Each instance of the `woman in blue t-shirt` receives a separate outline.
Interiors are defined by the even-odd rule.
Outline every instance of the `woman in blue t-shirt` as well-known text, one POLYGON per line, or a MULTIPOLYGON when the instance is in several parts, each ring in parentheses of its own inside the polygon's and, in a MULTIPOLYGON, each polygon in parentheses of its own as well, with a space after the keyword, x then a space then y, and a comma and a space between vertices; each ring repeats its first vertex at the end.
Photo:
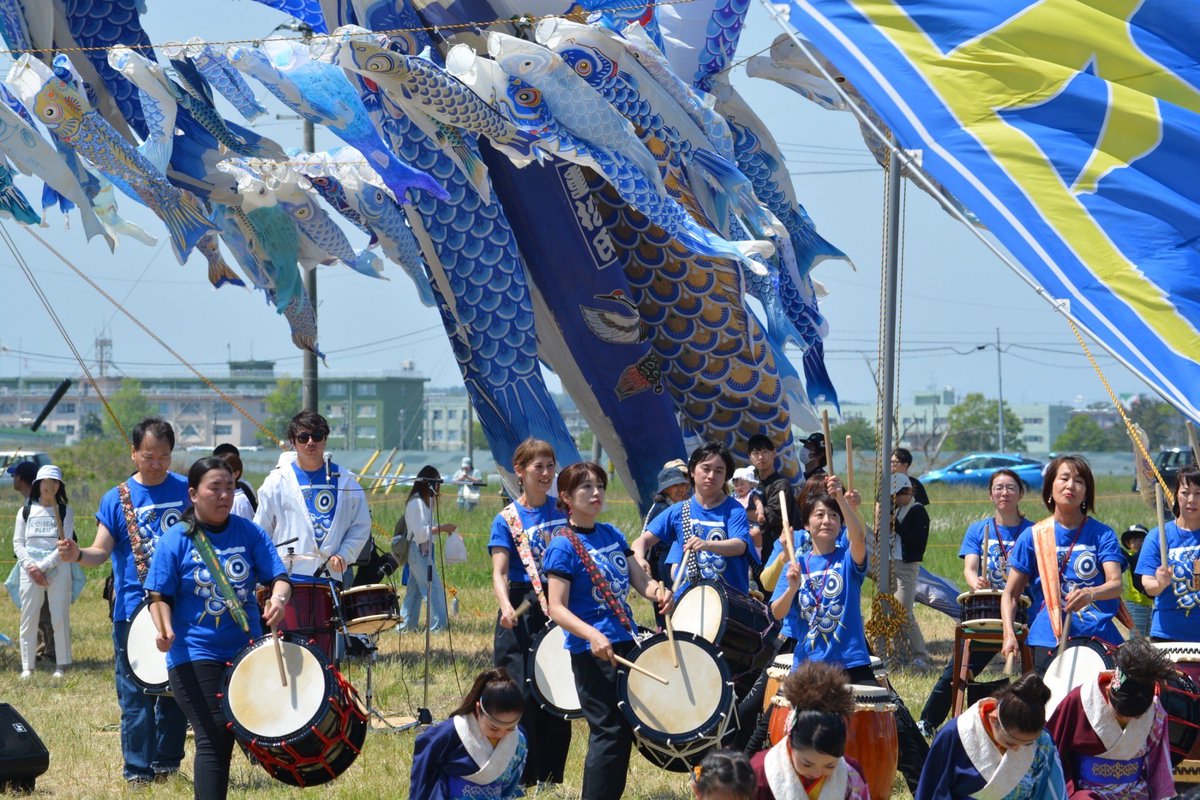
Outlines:
POLYGON ((842 666, 854 684, 877 685, 870 662, 861 613, 861 587, 867 571, 867 559, 864 523, 847 498, 839 478, 831 475, 825 478, 826 493, 809 496, 802 514, 806 529, 795 533, 795 560, 788 564, 784 580, 777 584, 770 605, 777 620, 784 620, 792 609, 796 609, 795 630, 797 641, 793 666, 807 660, 827 661, 842 666), (840 538, 844 521, 846 538, 840 538))
POLYGON ((1147 535, 1137 562, 1136 573, 1142 576, 1142 584, 1146 593, 1155 598, 1151 630, 1152 639, 1163 641, 1200 641, 1200 568, 1200 493, 1200 468, 1190 465, 1180 469, 1177 475, 1173 508, 1175 519, 1165 524, 1168 553, 1167 564, 1163 563, 1161 540, 1157 527, 1147 535), (1197 618, 1191 618, 1191 613, 1197 613, 1197 618))
POLYGON ((292 591, 285 569, 266 533, 251 521, 230 514, 236 487, 231 469, 221 458, 207 457, 193 464, 188 475, 188 492, 193 507, 159 540, 145 586, 151 605, 151 614, 159 634, 156 641, 159 650, 166 653, 171 692, 195 733, 194 794, 195 798, 226 798, 234 736, 221 707, 220 694, 228 663, 249 643, 261 635, 260 615, 270 626, 281 622, 292 591), (245 613, 250 631, 243 631, 227 604, 231 590, 245 613), (257 582, 272 586, 271 597, 261 615, 254 592, 257 582), (215 582, 203 554, 207 550, 225 576, 215 582))
POLYGON ((669 614, 673 608, 672 593, 629 558, 632 552, 619 529, 596 521, 603 507, 608 476, 598 464, 586 462, 569 466, 558 476, 558 502, 568 515, 568 529, 551 541, 542 560, 548 579, 549 616, 564 629, 579 700, 590 731, 582 788, 584 800, 617 800, 624 792, 633 734, 618 705, 616 656, 626 656, 635 648, 633 613, 625 599, 631 589, 658 605, 660 613, 669 614))
POLYGON ((494 518, 488 543, 492 561, 492 585, 499 606, 494 634, 494 666, 506 669, 524 693, 526 706, 520 723, 529 751, 521 781, 523 786, 535 786, 540 783, 562 783, 571 737, 571 722, 543 709, 533 694, 527 679, 527 664, 537 634, 547 626, 548 618, 543 611, 546 578, 543 569, 543 554, 553 535, 567 524, 566 516, 549 492, 553 485, 556 465, 555 452, 548 442, 530 438, 518 445, 513 455, 513 469, 521 488, 521 494, 494 518), (529 602, 528 612, 518 617, 514 610, 524 602, 529 602))
POLYGON ((1033 606, 1027 642, 1033 650, 1035 667, 1040 671, 1049 661, 1070 616, 1070 637, 1098 638, 1117 646, 1123 641, 1113 622, 1121 592, 1124 561, 1114 530, 1089 516, 1095 507, 1095 484, 1089 465, 1080 455, 1065 455, 1052 460, 1044 472, 1042 498, 1051 516, 1022 533, 1010 553, 1008 577, 1001 606, 1004 629, 1003 655, 1018 654, 1018 643, 1013 627, 1016 599, 1032 584, 1033 606), (1039 566, 1039 561, 1058 574, 1049 576, 1058 586, 1058 599, 1044 597, 1046 577, 1039 566), (1039 558, 1038 538, 1042 529, 1046 531, 1039 558))

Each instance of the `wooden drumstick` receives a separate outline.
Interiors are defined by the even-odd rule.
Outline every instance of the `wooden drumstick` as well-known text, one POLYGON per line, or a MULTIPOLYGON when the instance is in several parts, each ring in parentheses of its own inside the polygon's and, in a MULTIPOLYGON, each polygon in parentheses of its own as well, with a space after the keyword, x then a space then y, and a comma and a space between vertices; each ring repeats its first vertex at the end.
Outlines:
POLYGON ((1004 673, 1006 677, 1013 675, 1014 671, 1015 652, 1009 652, 1006 658, 1004 673))
POLYGON ((640 673, 664 685, 670 685, 668 680, 652 672, 621 656, 614 653, 613 658, 617 663, 629 669, 640 673))
POLYGON ((787 501, 787 493, 781 490, 779 494, 782 528, 781 534, 784 540, 784 544, 789 564, 795 560, 794 532, 790 522, 787 501))
POLYGON ((846 464, 846 480, 847 491, 853 492, 854 488, 854 468, 853 464, 854 456, 852 436, 848 434, 845 438, 846 464))
POLYGON ((1192 422, 1188 419, 1185 423, 1190 446, 1192 450, 1194 460, 1200 465, 1200 441, 1198 441, 1196 430, 1192 422))
POLYGON ((822 424, 826 461, 826 469, 829 474, 834 474, 833 461, 832 444, 828 411, 823 409, 822 412, 822 424))
POLYGON ((1059 642, 1057 654, 1060 655, 1065 651, 1066 644, 1070 636, 1071 623, 1073 614, 1069 612, 1067 612, 1065 621, 1063 626, 1062 635, 1059 642))
POLYGON ((519 618, 531 608, 531 602, 529 598, 527 598, 514 609, 514 617, 519 618))
POLYGON ((1163 505, 1164 501, 1163 492, 1161 484, 1156 481, 1155 486, 1155 502, 1159 535, 1160 557, 1160 564, 1165 565, 1169 567, 1169 555, 1167 538, 1165 530, 1165 518, 1163 505))
POLYGON ((666 632, 669 645, 672 663, 673 668, 678 669, 679 667, 678 659, 672 619, 672 614, 665 614, 664 619, 666 632))
POLYGON ((287 680, 286 671, 284 663, 278 626, 272 624, 271 629, 271 634, 274 642, 274 646, 277 663, 282 686, 286 687, 288 685, 287 680))
POLYGON ((64 521, 57 507, 56 508, 54 513, 57 529, 57 539, 62 541, 65 537, 64 530, 64 521))

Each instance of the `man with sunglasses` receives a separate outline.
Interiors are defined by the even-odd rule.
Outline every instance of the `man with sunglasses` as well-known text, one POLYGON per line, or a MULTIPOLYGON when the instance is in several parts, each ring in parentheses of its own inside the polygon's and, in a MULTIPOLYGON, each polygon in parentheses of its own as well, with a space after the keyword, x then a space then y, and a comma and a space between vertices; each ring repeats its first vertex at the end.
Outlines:
POLYGON ((327 421, 317 412, 305 410, 295 415, 289 423, 287 437, 294 451, 294 460, 287 452, 265 480, 258 494, 259 504, 254 519, 277 544, 294 539, 294 558, 289 566, 287 554, 280 554, 293 577, 300 580, 317 575, 324 567, 335 582, 341 582, 343 573, 363 547, 370 535, 371 523, 365 495, 357 481, 325 456, 329 427, 327 421))

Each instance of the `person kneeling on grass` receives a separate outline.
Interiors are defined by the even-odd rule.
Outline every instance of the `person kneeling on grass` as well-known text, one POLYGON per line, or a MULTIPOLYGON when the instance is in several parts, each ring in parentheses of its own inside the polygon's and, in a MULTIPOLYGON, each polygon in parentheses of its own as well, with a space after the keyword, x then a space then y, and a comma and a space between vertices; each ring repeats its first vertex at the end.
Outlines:
POLYGON ((480 674, 458 708, 453 711, 448 719, 420 735, 415 742, 409 797, 427 800, 457 800, 461 798, 480 798, 484 800, 504 800, 524 796, 521 780, 526 758, 526 740, 518 727, 524 708, 524 696, 520 688, 504 668, 491 668, 480 674))

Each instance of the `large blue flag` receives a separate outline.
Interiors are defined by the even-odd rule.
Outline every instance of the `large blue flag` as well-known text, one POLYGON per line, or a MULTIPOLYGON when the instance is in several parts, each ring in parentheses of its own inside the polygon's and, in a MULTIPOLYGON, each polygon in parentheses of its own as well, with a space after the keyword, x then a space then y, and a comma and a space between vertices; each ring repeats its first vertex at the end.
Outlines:
POLYGON ((958 196, 1053 297, 1068 301, 1069 315, 1194 421, 1200 417, 1200 2, 1187 0, 791 0, 791 23, 841 69, 885 120, 905 148, 921 150, 925 170, 958 196))

